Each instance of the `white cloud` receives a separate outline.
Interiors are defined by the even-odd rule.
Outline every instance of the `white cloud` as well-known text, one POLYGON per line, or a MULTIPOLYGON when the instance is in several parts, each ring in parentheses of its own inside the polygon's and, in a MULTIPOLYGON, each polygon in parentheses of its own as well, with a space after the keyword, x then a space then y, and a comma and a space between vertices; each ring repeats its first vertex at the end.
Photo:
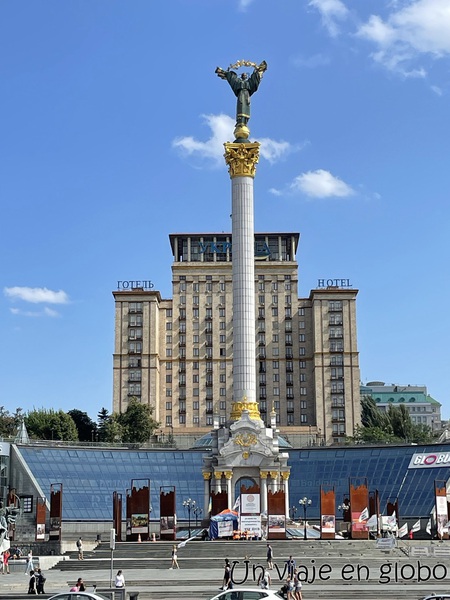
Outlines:
MULTIPOLYGON (((175 139, 172 143, 173 147, 177 148, 184 154, 188 156, 194 156, 204 159, 212 160, 216 166, 223 165, 224 143, 228 141, 233 141, 234 137, 233 133, 236 121, 227 115, 220 114, 218 115, 202 115, 202 117, 211 130, 211 137, 205 142, 200 141, 190 136, 175 139)), ((289 153, 298 150, 300 146, 293 146, 289 142, 273 140, 269 138, 265 138, 258 140, 261 144, 260 155, 270 162, 273 163, 282 158, 289 153)))
POLYGON ((307 57, 297 56, 292 59, 292 63, 293 63, 295 67, 312 68, 310 69, 329 65, 331 61, 330 57, 326 55, 320 53, 307 57))
MULTIPOLYGON (((286 193, 292 193, 301 192, 310 197, 315 198, 346 197, 356 194, 353 188, 339 178, 333 175, 328 171, 319 168, 319 170, 306 172, 296 177, 286 189, 286 193)), ((283 195, 283 191, 273 188, 268 191, 274 195, 279 196, 283 195)))
POLYGON ((441 96, 443 95, 443 93, 442 89, 438 86, 433 85, 432 84, 431 89, 436 95, 441 96))
POLYGON ((293 191, 298 190, 304 193, 308 196, 316 198, 339 197, 347 197, 355 193, 351 186, 347 184, 339 178, 333 175, 328 171, 321 169, 315 171, 311 171, 302 174, 295 178, 290 187, 293 191))
POLYGON ((33 318, 48 317, 55 318, 61 315, 56 311, 47 307, 46 306, 43 310, 39 311, 26 311, 16 308, 10 308, 10 312, 14 315, 29 317, 33 318))
POLYGON ((339 27, 337 21, 342 21, 346 19, 349 12, 344 3, 340 0, 310 0, 308 5, 318 10, 321 15, 323 25, 324 25, 328 32, 332 37, 336 37, 339 33, 339 27))
POLYGON ((238 5, 239 10, 245 12, 245 11, 247 8, 254 0, 239 0, 238 5))
POLYGON ((35 288, 14 286, 16 287, 4 287, 4 295, 13 300, 21 300, 26 302, 35 303, 62 304, 66 304, 70 301, 68 296, 63 290, 55 291, 44 288, 35 288))
POLYGON ((411 62, 421 55, 429 55, 435 58, 441 58, 450 54, 450 0, 412 0, 397 10, 397 4, 391 5, 392 11, 384 21, 379 15, 371 15, 367 22, 360 26, 356 35, 373 43, 378 48, 373 54, 373 59, 388 69, 409 77, 426 77, 426 72, 423 67, 415 68, 410 67, 411 62))

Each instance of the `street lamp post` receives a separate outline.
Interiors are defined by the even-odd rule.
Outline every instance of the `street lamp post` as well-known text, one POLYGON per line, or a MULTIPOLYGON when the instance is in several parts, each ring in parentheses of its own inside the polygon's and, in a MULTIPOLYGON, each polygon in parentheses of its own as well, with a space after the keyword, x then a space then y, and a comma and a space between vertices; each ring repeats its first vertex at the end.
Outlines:
POLYGON ((303 507, 304 521, 304 538, 306 541, 307 537, 307 523, 306 519, 307 511, 307 507, 311 505, 312 504, 312 500, 308 498, 306 496, 299 500, 299 504, 303 507))
POLYGON ((196 506, 196 502, 190 498, 186 499, 188 500, 183 501, 183 506, 187 509, 188 513, 188 536, 190 539, 191 535, 191 510, 194 511, 196 506))
POLYGON ((201 520, 202 512, 203 512, 201 508, 198 506, 196 506, 193 510, 193 512, 195 516, 195 520, 196 528, 198 527, 198 521, 199 517, 201 520))

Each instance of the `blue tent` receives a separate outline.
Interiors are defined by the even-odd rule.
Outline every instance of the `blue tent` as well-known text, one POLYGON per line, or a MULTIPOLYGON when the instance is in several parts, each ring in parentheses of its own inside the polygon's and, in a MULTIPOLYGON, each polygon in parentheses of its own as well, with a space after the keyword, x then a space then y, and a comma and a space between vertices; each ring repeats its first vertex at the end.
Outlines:
POLYGON ((226 521, 232 521, 232 529, 234 530, 238 528, 238 513, 229 509, 225 509, 225 510, 211 518, 209 532, 210 540, 219 538, 219 527, 218 523, 226 521))

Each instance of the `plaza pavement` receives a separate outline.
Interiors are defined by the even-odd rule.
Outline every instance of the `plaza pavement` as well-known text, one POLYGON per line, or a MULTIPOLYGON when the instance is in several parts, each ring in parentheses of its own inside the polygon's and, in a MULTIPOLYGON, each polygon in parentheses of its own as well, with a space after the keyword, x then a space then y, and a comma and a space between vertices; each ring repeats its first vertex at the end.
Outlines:
MULTIPOLYGON (((171 542, 145 543, 139 546, 124 543, 115 551, 111 570, 110 551, 106 548, 88 553, 84 561, 77 561, 75 553, 63 557, 41 557, 41 567, 47 579, 45 586, 46 594, 67 591, 80 575, 90 591, 95 583, 99 592, 109 588, 111 577, 121 568, 125 574, 127 594, 139 591, 139 600, 170 600, 174 598, 195 598, 205 600, 217 594, 222 581, 224 557, 236 562, 235 580, 243 580, 248 573, 247 586, 256 587, 253 577, 258 575, 258 565, 265 565, 266 542, 204 542, 194 541, 178 551, 180 570, 169 570, 171 542)), ((303 600, 321 599, 348 600, 419 599, 430 593, 450 593, 450 562, 448 557, 420 557, 407 555, 412 545, 407 544, 390 554, 381 553, 372 542, 308 542, 283 540, 271 542, 274 548, 275 560, 279 570, 272 571, 272 590, 281 588, 285 561, 291 553, 298 564, 308 569, 309 578, 317 577, 314 582, 304 583, 303 600), (427 581, 418 582, 418 575, 425 579, 429 569, 441 578, 445 568, 448 572, 442 581, 437 581, 432 577, 427 581), (401 578, 402 569, 407 581, 401 578), (359 572, 361 581, 357 581, 359 572)), ((28 578, 22 567, 7 575, 0 575, 0 598, 15 598, 19 594, 26 594, 28 578)), ((415 542, 416 548, 420 549, 420 542, 415 542)), ((422 542, 425 547, 430 542, 422 542)))

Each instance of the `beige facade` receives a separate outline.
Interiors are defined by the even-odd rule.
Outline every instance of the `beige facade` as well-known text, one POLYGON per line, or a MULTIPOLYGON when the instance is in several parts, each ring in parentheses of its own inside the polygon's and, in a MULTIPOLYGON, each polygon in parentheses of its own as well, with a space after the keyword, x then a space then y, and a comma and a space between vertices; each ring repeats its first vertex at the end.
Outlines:
MULTIPOLYGON (((232 251, 231 234, 179 234, 170 236, 174 260, 172 267, 173 299, 162 299, 159 292, 139 287, 115 290, 115 332, 113 409, 116 413, 125 410, 129 399, 134 396, 152 407, 164 435, 198 437, 229 420, 233 395, 232 375, 233 329, 232 251)), ((257 398, 262 419, 269 425, 271 411, 275 412, 279 430, 295 445, 340 442, 353 431, 360 418, 360 382, 356 330, 356 290, 332 286, 312 290, 308 298, 298 298, 298 266, 295 256, 299 235, 294 233, 255 233, 255 269, 257 398)))

